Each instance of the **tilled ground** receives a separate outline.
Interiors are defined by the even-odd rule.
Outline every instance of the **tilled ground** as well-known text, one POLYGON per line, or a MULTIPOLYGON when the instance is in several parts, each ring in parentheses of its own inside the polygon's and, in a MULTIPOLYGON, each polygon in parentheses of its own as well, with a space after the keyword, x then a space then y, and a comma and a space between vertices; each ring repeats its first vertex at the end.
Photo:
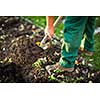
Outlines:
POLYGON ((73 73, 61 72, 59 70, 55 70, 49 74, 46 69, 45 66, 49 65, 54 64, 59 61, 60 55, 60 50, 61 44, 59 39, 54 39, 53 43, 49 48, 49 49, 44 50, 38 46, 40 42, 44 36, 44 33, 42 29, 35 26, 31 23, 18 17, 0 17, 0 82, 25 82, 36 82, 40 83, 47 82, 76 82, 83 82, 81 83, 88 82, 100 82, 100 71, 96 72, 92 70, 91 61, 85 61, 84 58, 80 57, 80 55, 77 59, 77 62, 75 66, 76 69, 75 70, 73 73))

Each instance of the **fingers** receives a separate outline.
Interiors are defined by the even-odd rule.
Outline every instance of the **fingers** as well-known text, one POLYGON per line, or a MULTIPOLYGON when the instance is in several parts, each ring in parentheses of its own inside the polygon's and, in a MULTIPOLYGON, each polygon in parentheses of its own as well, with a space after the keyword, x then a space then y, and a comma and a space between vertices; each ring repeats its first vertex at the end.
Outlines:
POLYGON ((50 40, 52 38, 54 34, 54 28, 52 27, 48 28, 47 26, 45 29, 45 35, 47 35, 50 40))

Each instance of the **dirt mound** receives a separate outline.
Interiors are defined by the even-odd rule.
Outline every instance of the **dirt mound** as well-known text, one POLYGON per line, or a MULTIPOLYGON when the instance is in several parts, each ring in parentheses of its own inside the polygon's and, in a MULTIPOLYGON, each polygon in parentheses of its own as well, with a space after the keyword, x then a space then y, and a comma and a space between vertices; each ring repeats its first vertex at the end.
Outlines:
POLYGON ((10 44, 9 51, 10 52, 9 57, 13 59, 11 60, 17 64, 24 66, 29 66, 30 65, 31 67, 32 63, 33 63, 40 57, 41 57, 42 54, 41 54, 43 51, 43 49, 39 48, 36 44, 36 42, 34 38, 34 37, 28 35, 24 36, 21 36, 15 39, 16 40, 11 40, 14 41, 10 44))
POLYGON ((46 57, 47 61, 50 61, 46 64, 48 64, 52 62, 51 59, 56 61, 56 57, 52 57, 52 55, 55 51, 56 47, 55 49, 52 45, 51 49, 48 49, 45 51, 38 46, 37 45, 36 43, 41 41, 44 36, 44 31, 39 28, 35 26, 36 27, 32 28, 33 25, 30 23, 24 20, 19 17, 2 17, 0 18, 2 23, 1 24, 0 42, 0 62, 1 62, 0 66, 0 70, 1 76, 0 78, 1 82, 47 82, 48 77, 47 72, 44 67, 44 66, 39 67, 37 66, 33 68, 32 65, 34 62, 38 60, 38 58, 45 57, 46 57), (23 81, 20 81, 21 77, 23 81), (3 23, 3 27, 2 25, 3 23), (15 20, 16 19, 18 20, 15 20), (9 74, 6 74, 7 73, 9 74), (14 74, 16 75, 13 75, 14 74), (5 78, 2 78, 3 77, 5 78))
POLYGON ((14 63, 4 64, 0 63, 0 82, 10 82, 8 83, 15 82, 25 82, 25 78, 24 80, 22 73, 22 68, 14 63))

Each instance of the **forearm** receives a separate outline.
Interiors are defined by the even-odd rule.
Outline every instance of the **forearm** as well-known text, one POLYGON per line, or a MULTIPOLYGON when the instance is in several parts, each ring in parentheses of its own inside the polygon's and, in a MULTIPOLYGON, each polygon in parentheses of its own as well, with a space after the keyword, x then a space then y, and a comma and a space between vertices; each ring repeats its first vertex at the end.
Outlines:
POLYGON ((54 25, 53 27, 54 21, 54 17, 52 16, 46 16, 46 34, 48 34, 48 35, 51 39, 54 34, 54 25))
POLYGON ((54 19, 54 17, 52 16, 46 16, 46 23, 48 28, 49 28, 53 27, 54 19))

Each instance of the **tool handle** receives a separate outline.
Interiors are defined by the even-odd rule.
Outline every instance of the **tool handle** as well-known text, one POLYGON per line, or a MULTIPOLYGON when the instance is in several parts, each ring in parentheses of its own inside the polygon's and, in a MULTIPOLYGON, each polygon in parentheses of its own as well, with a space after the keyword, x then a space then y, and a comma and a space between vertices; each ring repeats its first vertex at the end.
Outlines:
POLYGON ((45 43, 48 39, 48 35, 46 34, 43 39, 42 38, 41 44, 45 44, 45 43))
POLYGON ((53 26, 56 27, 61 20, 63 16, 59 16, 54 23, 53 26))

